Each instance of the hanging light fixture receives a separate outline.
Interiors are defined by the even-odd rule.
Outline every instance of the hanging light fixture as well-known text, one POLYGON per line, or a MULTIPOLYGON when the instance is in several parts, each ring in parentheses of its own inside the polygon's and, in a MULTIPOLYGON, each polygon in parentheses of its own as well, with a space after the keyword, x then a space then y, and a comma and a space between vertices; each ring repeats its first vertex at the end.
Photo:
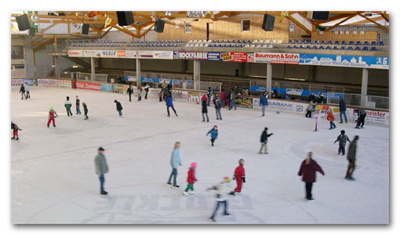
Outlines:
POLYGON ((39 17, 36 15, 32 15, 31 18, 32 21, 35 22, 39 21, 39 17))

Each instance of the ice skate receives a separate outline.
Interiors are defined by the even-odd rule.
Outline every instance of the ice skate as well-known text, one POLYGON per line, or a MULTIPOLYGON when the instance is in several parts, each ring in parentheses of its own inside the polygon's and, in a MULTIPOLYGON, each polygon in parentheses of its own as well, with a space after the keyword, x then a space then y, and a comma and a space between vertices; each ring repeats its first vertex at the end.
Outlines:
POLYGON ((11 138, 11 139, 15 139, 15 136, 11 138))
POLYGON ((209 219, 214 222, 215 222, 217 221, 213 218, 215 217, 210 217, 209 219))
POLYGON ((104 191, 100 193, 103 195, 107 195, 109 193, 105 191, 104 191))
POLYGON ((187 192, 183 192, 183 195, 188 196, 189 194, 187 192))
POLYGON ((173 185, 173 187, 179 188, 181 186, 177 185, 173 185))

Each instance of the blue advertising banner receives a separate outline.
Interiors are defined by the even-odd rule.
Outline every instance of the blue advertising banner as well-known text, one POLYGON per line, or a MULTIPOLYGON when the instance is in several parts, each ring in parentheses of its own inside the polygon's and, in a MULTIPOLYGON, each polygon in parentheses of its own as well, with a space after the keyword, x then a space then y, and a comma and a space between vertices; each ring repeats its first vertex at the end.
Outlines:
POLYGON ((337 55, 332 55, 310 54, 300 54, 299 65, 315 65, 328 66, 351 67, 368 68, 385 69, 389 69, 389 57, 377 57, 359 56, 337 55))
POLYGON ((106 84, 102 83, 101 86, 101 91, 110 92, 112 92, 112 85, 110 84, 106 84))
POLYGON ((222 61, 221 54, 221 52, 208 52, 207 57, 208 60, 218 61, 222 61))

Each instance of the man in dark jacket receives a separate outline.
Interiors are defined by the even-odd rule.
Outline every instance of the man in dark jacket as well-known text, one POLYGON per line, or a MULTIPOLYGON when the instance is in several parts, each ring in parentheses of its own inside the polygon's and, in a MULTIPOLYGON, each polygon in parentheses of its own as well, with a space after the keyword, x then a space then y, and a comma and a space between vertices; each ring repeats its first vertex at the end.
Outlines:
POLYGON ((356 156, 357 144, 359 137, 357 134, 354 138, 354 139, 350 144, 348 151, 347 158, 349 162, 348 168, 345 179, 350 180, 354 180, 354 178, 352 177, 355 167, 356 156))
POLYGON ((324 102, 324 98, 322 93, 320 91, 318 98, 317 97, 317 102, 323 104, 324 102))
POLYGON ((131 102, 131 96, 133 92, 133 88, 131 84, 129 84, 129 86, 127 90, 127 92, 129 96, 129 102, 131 102))
POLYGON ((219 98, 218 100, 218 98, 214 96, 214 100, 213 100, 214 102, 216 113, 217 120, 222 120, 221 111, 221 103, 219 98))
POLYGON ((338 98, 340 99, 339 103, 340 117, 340 122, 338 123, 343 123, 342 115, 344 115, 345 121, 347 124, 347 118, 345 110, 346 112, 346 105, 345 101, 342 97, 338 98))
POLYGON ((203 116, 206 116, 207 120, 207 122, 209 122, 208 111, 207 106, 209 103, 208 99, 205 94, 204 96, 203 94, 202 100, 201 98, 202 110, 202 114, 203 122, 205 122, 205 117, 203 116))
POLYGON ((114 100, 114 103, 116 103, 116 109, 118 112, 120 117, 122 117, 123 113, 122 115, 122 110, 123 108, 121 104, 121 103, 116 100, 114 100))
POLYGON ((316 161, 312 159, 312 152, 308 152, 308 156, 302 163, 300 169, 298 173, 299 176, 302 176, 302 181, 305 182, 306 194, 306 199, 309 200, 313 200, 312 193, 312 187, 314 182, 316 182, 316 173, 317 171, 321 173, 323 175, 325 175, 323 170, 322 169, 317 163, 316 161))
POLYGON ((316 102, 317 100, 314 94, 314 92, 311 92, 311 95, 309 97, 309 101, 316 102))
POLYGON ((264 154, 268 154, 267 149, 267 143, 268 137, 269 137, 274 134, 273 133, 269 134, 267 133, 268 129, 266 126, 264 130, 262 133, 260 141, 261 143, 261 147, 258 153, 258 154, 262 154, 262 150, 265 148, 264 154))
POLYGON ((211 98, 214 92, 213 93, 213 88, 212 90, 210 86, 208 89, 207 96, 208 100, 207 98, 207 106, 211 106, 210 105, 211 98))
POLYGON ((86 114, 88 114, 88 110, 87 106, 85 102, 82 103, 84 110, 84 116, 85 116, 84 120, 87 120, 88 119, 88 115, 86 114))
POLYGON ((356 128, 359 129, 364 128, 364 124, 365 118, 367 114, 365 110, 362 108, 361 108, 357 110, 358 116, 358 118, 356 128))

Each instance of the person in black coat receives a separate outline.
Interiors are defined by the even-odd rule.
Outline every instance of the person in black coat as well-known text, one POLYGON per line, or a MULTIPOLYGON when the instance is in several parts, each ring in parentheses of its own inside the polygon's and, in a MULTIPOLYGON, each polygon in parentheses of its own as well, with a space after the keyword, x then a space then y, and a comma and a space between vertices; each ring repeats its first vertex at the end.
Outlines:
POLYGON ((321 173, 322 175, 326 175, 325 174, 323 170, 318 164, 315 160, 312 159, 313 152, 309 152, 307 157, 302 163, 300 169, 298 173, 299 176, 302 176, 302 181, 305 182, 306 194, 306 199, 309 200, 315 200, 312 196, 312 191, 313 183, 316 182, 316 173, 317 171, 321 173))
POLYGON ((118 112, 120 117, 122 117, 123 113, 122 115, 122 110, 123 108, 121 104, 121 103, 116 100, 114 100, 114 103, 116 103, 116 109, 118 112))
POLYGON ((339 103, 340 117, 340 122, 338 123, 343 123, 342 115, 344 115, 345 121, 347 124, 347 118, 345 110, 346 112, 346 105, 345 101, 342 97, 338 98, 340 99, 339 103))
POLYGON ((82 103, 84 110, 84 116, 85 116, 84 120, 87 120, 88 119, 88 115, 86 114, 88 114, 88 110, 87 106, 85 102, 82 103))
POLYGON ((312 101, 313 103, 317 101, 317 99, 314 94, 314 92, 311 92, 311 95, 309 97, 309 101, 312 101))
POLYGON ((131 102, 131 96, 133 92, 133 88, 131 84, 129 84, 129 89, 128 87, 127 92, 129 96, 129 102, 131 102))
POLYGON ((208 117, 207 118, 207 122, 209 122, 208 112, 207 107, 207 99, 206 95, 203 95, 202 100, 201 98, 202 108, 202 112, 203 122, 205 122, 205 118, 204 116, 208 117))
POLYGON ((262 154, 263 147, 264 148, 265 148, 264 154, 268 154, 267 149, 267 143, 268 137, 269 137, 274 134, 273 133, 269 134, 267 133, 268 129, 266 126, 264 130, 262 133, 260 143, 261 141, 261 147, 258 153, 258 154, 262 154))

